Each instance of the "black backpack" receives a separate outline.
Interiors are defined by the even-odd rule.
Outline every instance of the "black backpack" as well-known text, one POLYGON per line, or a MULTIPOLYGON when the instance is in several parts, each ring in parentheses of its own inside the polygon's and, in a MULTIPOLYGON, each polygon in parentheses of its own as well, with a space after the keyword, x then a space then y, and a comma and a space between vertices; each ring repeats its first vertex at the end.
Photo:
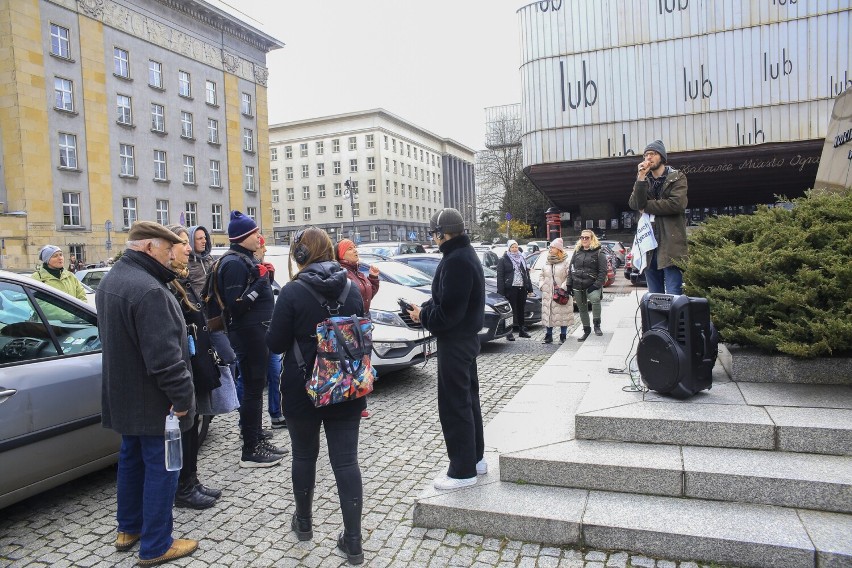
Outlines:
POLYGON ((218 281, 218 273, 220 266, 228 256, 235 256, 245 263, 249 272, 249 277, 246 288, 252 285, 257 279, 255 275, 255 265, 245 255, 228 249, 220 258, 216 260, 207 274, 201 295, 209 331, 227 331, 227 322, 229 318, 226 307, 220 293, 218 281))

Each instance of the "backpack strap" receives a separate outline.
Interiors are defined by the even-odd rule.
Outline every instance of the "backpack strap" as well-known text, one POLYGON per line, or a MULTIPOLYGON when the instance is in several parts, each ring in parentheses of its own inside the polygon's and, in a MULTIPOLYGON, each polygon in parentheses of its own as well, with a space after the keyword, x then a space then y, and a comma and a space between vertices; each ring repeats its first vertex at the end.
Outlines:
MULTIPOLYGON (((330 316, 334 315, 329 305, 329 301, 317 292, 308 284, 297 279, 292 282, 299 284, 310 292, 310 293, 320 305, 326 309, 330 316)), ((294 338, 294 355, 300 370, 305 371, 307 366, 297 340, 294 338)), ((351 281, 347 278, 343 291, 336 301, 337 305, 334 309, 335 314, 343 304, 351 288, 351 281)), ((340 336, 338 340, 343 339, 340 336)))

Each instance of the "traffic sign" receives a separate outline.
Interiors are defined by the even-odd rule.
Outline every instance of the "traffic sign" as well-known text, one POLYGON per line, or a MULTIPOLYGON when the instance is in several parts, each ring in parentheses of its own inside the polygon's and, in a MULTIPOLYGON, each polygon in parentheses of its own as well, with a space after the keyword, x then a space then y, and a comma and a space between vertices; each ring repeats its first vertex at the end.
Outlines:
POLYGON ((415 242, 417 235, 415 231, 411 231, 410 233, 409 231, 409 239, 415 242))
POLYGON ((506 220, 508 221, 512 219, 512 216, 510 212, 507 212, 506 215, 506 220))
POLYGON ((105 245, 106 250, 109 251, 112 249, 112 241, 110 240, 106 240, 105 245))

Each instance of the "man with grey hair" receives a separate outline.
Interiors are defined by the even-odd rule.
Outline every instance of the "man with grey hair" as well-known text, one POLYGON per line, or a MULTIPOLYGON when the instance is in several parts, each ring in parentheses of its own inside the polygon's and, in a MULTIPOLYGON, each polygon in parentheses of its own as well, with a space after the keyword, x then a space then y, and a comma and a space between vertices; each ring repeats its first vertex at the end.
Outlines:
POLYGON ((176 234, 157 223, 139 220, 130 228, 126 250, 96 291, 96 303, 103 354, 102 385, 102 426, 118 431, 122 437, 117 476, 117 516, 118 532, 114 547, 121 551, 128 550, 140 541, 139 565, 150 566, 187 556, 197 549, 198 541, 172 538, 172 509, 180 472, 165 469, 164 434, 165 418, 172 412, 180 418, 182 431, 188 429, 194 420, 194 392, 185 322, 177 300, 165 285, 177 276, 169 269, 172 245, 183 241, 176 234))

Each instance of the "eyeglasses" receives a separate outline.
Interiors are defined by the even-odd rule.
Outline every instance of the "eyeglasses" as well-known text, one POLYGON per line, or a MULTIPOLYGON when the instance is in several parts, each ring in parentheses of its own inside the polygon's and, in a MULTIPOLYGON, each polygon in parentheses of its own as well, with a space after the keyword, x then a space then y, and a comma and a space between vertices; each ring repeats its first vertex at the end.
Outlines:
POLYGON ((583 240, 589 240, 592 238, 589 236, 581 236, 580 239, 583 240))

